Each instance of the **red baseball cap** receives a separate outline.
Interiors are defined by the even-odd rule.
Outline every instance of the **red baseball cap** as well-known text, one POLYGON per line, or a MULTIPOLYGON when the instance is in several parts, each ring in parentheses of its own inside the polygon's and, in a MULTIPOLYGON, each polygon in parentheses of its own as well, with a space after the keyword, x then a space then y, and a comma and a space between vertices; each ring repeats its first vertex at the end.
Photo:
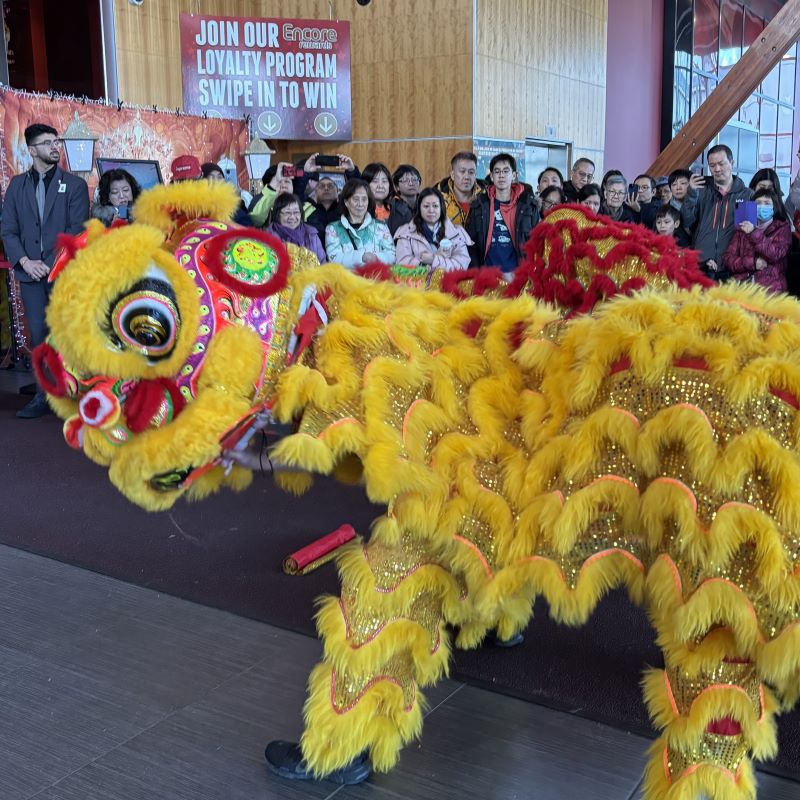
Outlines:
POLYGON ((182 155, 173 160, 171 166, 172 180, 187 180, 198 179, 202 177, 202 172, 200 163, 197 157, 190 155, 182 155))

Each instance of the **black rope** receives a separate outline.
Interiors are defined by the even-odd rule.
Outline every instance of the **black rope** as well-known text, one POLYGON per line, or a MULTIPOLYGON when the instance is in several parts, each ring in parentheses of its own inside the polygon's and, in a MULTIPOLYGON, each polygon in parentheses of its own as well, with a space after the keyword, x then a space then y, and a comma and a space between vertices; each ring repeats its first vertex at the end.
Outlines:
POLYGON ((259 465, 262 476, 265 472, 263 461, 265 455, 269 466, 269 474, 274 474, 274 469, 273 464, 268 454, 268 449, 267 451, 268 443, 266 434, 262 429, 261 434, 262 441, 259 453, 259 465))

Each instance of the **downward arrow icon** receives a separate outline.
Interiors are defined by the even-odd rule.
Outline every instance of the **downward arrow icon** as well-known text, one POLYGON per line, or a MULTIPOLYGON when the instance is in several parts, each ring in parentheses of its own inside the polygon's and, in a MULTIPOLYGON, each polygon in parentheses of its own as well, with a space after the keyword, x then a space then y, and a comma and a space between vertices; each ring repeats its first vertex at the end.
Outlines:
POLYGON ((338 128, 338 122, 335 116, 329 113, 319 113, 315 119, 314 124, 316 131, 323 136, 332 136, 338 128))
POLYGON ((272 135, 278 132, 282 126, 282 122, 279 116, 274 112, 265 112, 259 116, 258 126, 265 135, 272 135))

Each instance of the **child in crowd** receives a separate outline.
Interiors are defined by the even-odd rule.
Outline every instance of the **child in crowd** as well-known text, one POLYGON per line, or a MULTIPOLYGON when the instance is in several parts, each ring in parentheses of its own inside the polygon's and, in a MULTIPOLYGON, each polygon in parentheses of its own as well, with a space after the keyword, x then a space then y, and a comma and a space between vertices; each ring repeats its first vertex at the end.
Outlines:
POLYGON ((658 234, 673 237, 678 245, 685 248, 690 246, 689 236, 681 226, 681 216, 679 211, 671 205, 663 205, 657 211, 655 217, 655 229, 658 234))

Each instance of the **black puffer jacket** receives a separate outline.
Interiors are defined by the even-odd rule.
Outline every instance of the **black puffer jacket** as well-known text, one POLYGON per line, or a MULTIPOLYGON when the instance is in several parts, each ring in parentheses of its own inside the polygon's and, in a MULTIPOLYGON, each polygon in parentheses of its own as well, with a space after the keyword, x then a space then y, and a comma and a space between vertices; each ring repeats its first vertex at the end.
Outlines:
POLYGON ((389 217, 384 221, 393 236, 399 228, 411 221, 413 214, 409 206, 401 199, 397 197, 389 198, 389 217))
MULTIPOLYGON (((495 201, 495 187, 491 185, 473 201, 465 229, 474 243, 470 248, 471 264, 475 266, 483 266, 491 241, 491 232, 493 225, 493 205, 495 201)), ((512 184, 512 197, 516 197, 516 211, 513 235, 514 243, 519 263, 524 260, 524 248, 534 228, 540 220, 540 213, 533 190, 528 184, 512 184)))
POLYGON ((709 178, 706 187, 700 190, 690 189, 681 207, 682 225, 691 232, 692 247, 700 252, 700 260, 701 266, 713 259, 719 268, 717 272, 709 271, 709 276, 717 280, 726 280, 730 275, 723 267, 723 258, 736 230, 734 216, 737 200, 749 200, 752 196, 752 192, 739 177, 734 176, 731 190, 725 195, 721 194, 709 178))

